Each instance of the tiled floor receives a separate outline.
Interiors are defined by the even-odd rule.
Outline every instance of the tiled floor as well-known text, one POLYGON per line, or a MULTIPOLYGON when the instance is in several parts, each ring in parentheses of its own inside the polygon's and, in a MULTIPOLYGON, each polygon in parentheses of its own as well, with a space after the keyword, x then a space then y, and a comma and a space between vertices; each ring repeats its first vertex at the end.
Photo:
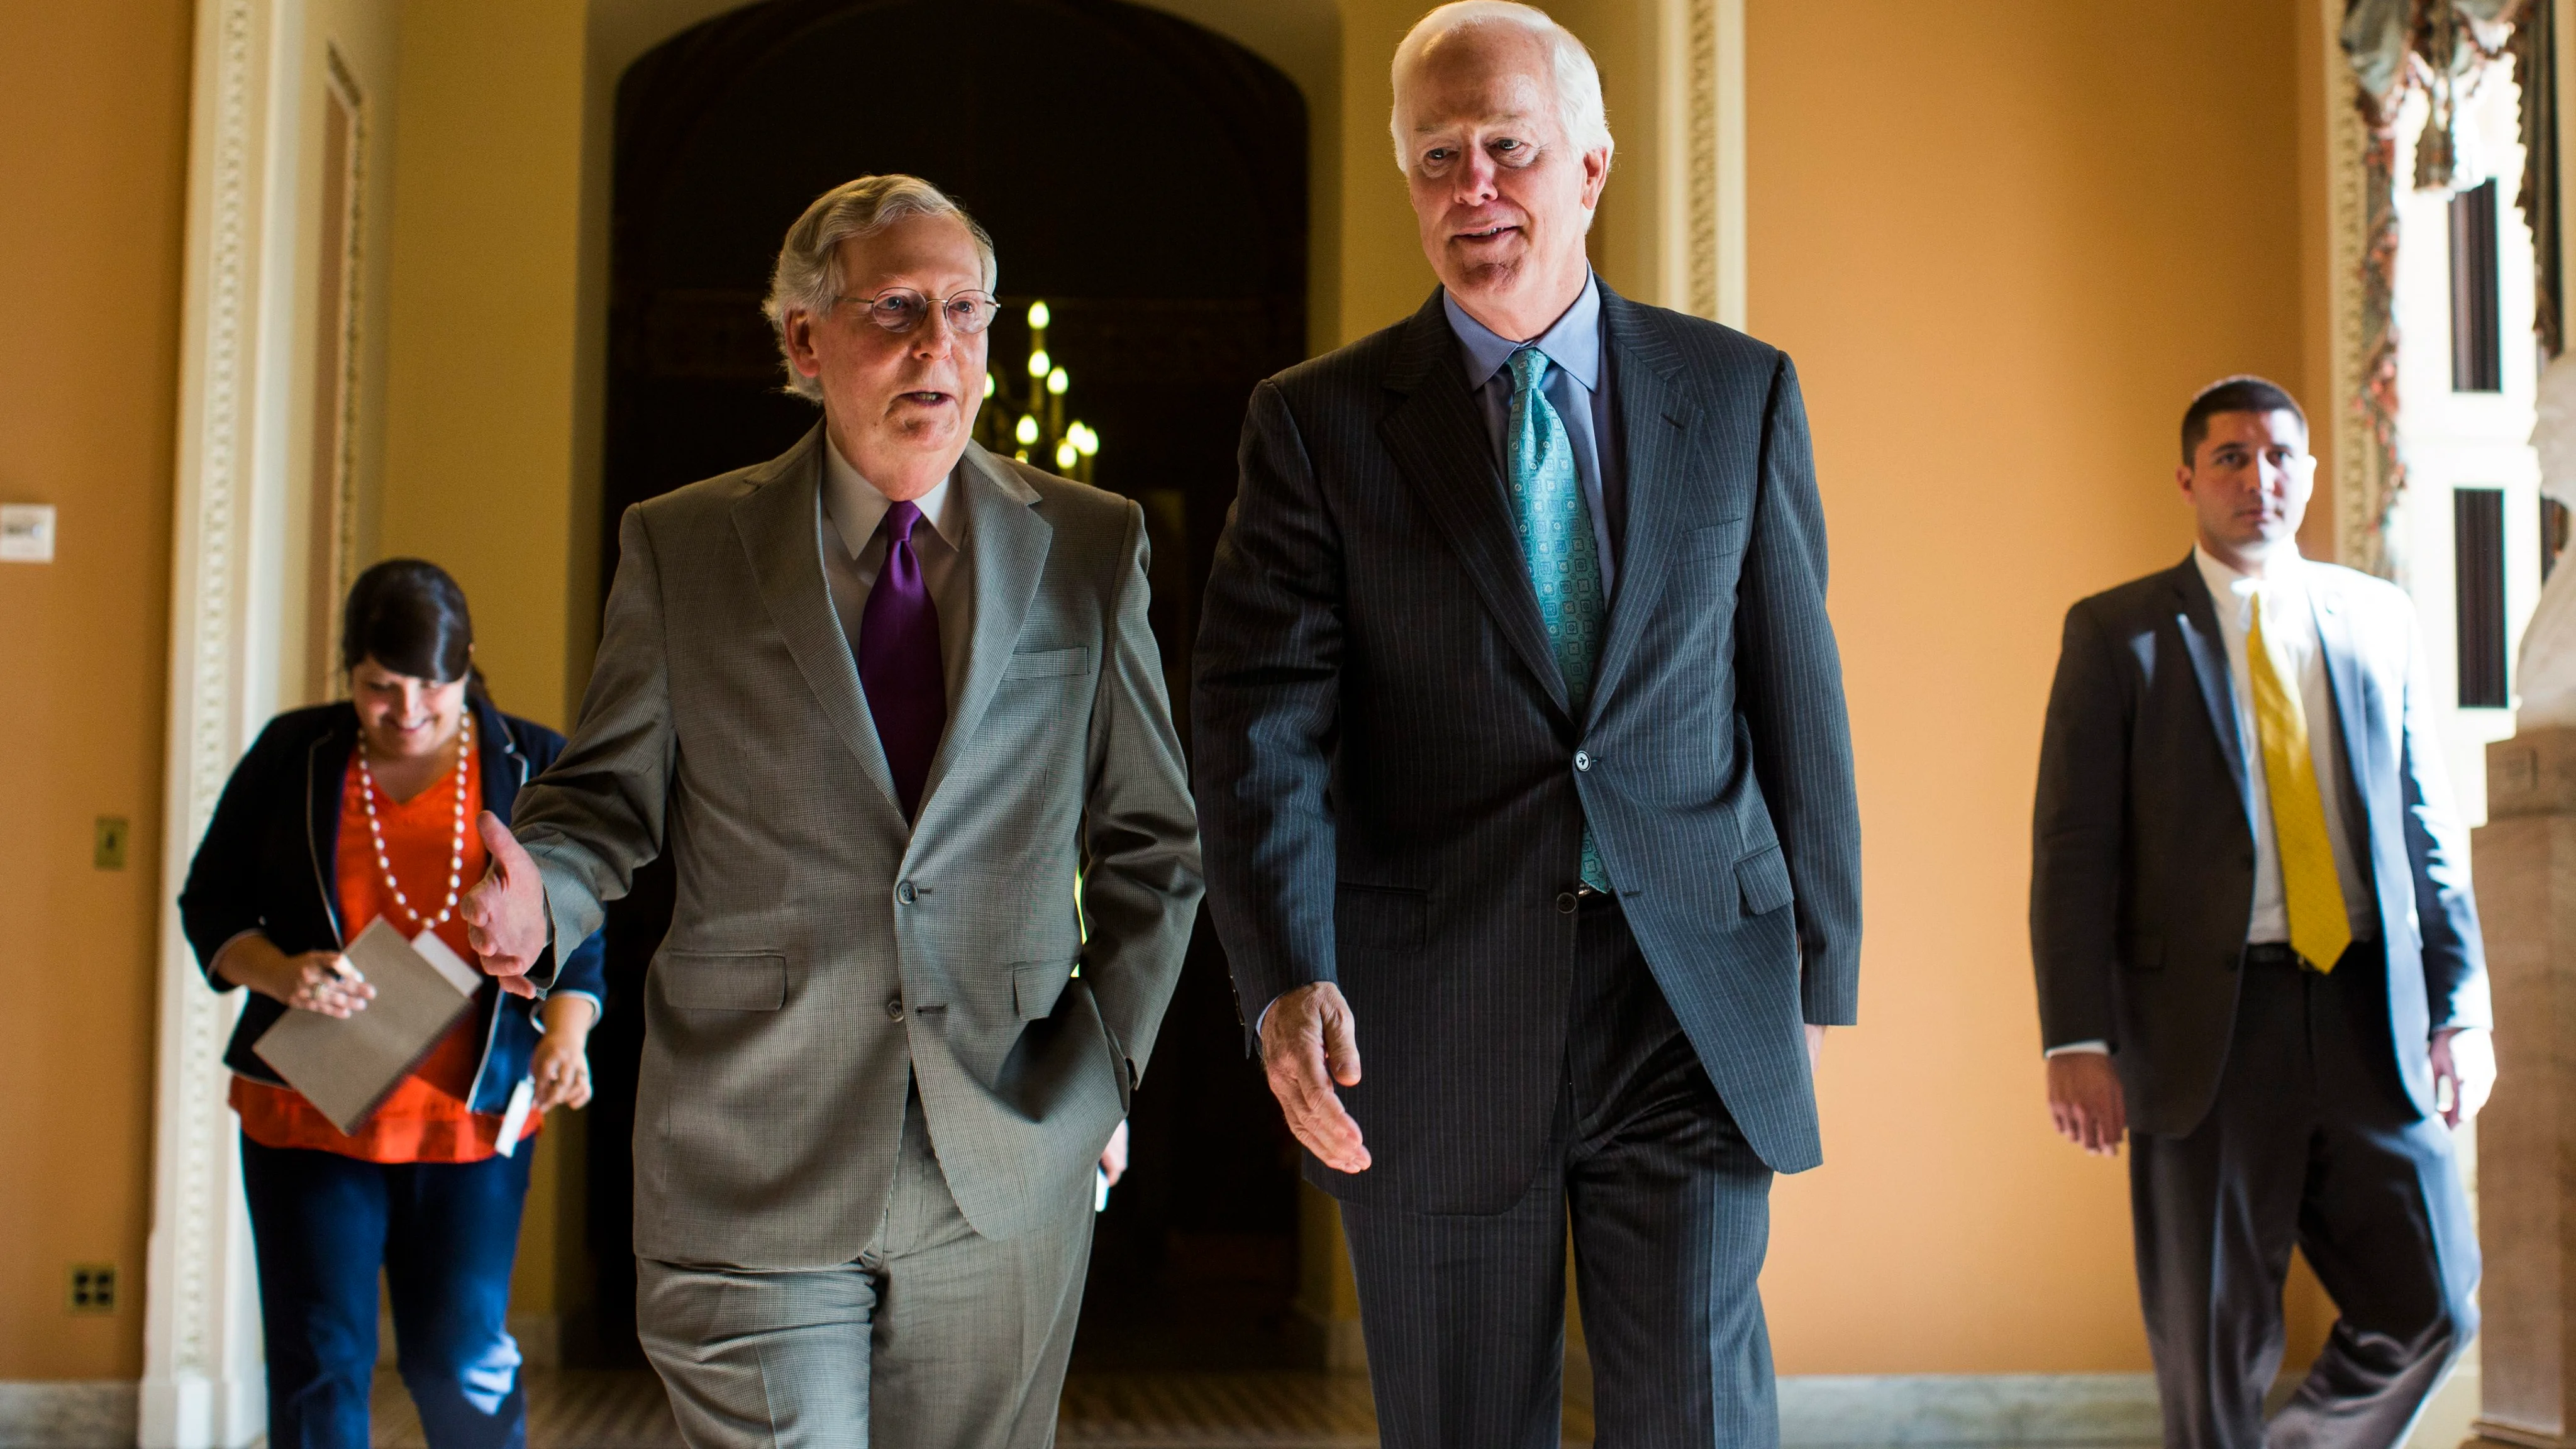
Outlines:
MULTIPOLYGON (((1068 1449, 1372 1449, 1378 1442, 1365 1378, 1308 1373, 1260 1373, 1100 1373, 1075 1376, 1066 1387, 1058 1443, 1068 1449)), ((648 1372, 531 1371, 527 1375, 530 1420, 529 1449, 677 1449, 680 1444, 657 1379, 648 1372)), ((426 1441, 399 1380, 380 1371, 373 1398, 376 1449, 425 1449, 426 1441)), ((1568 1446, 1590 1443, 1589 1419, 1576 1410, 1568 1414, 1568 1446)))

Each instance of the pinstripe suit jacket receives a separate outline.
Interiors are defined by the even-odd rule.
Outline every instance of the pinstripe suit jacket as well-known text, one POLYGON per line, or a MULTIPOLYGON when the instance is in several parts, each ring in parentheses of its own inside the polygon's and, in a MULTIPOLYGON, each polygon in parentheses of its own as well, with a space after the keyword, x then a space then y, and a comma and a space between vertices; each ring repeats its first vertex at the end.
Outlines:
POLYGON ((1559 898, 1573 887, 1587 819, 1643 955, 1728 1107, 1765 1163, 1788 1172, 1816 1165, 1822 1152, 1800 1025, 1855 1019, 1859 930, 1859 825, 1837 649, 1826 614, 1824 525, 1795 372, 1783 353, 1719 325, 1628 301, 1602 291, 1626 498, 1622 561, 1588 709, 1571 713, 1524 566, 1501 475, 1437 294, 1412 319, 1263 382, 1249 404, 1239 486, 1206 595, 1195 673, 1195 766, 1215 914, 1247 1019, 1300 983, 1337 981, 1355 1012, 1366 1078, 1343 1095, 1370 1142, 1375 1166, 1350 1176, 1307 1163, 1313 1181, 1343 1198, 1444 1212, 1497 1212, 1518 1199, 1541 1164, 1562 1079, 1575 932, 1559 898))

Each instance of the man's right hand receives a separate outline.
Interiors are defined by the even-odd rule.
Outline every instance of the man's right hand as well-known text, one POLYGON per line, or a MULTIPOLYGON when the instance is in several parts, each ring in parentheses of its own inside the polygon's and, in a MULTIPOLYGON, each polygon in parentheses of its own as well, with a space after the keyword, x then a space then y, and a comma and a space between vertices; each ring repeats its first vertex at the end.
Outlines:
POLYGON ((458 911, 468 928, 468 940, 484 969, 510 994, 533 998, 537 989, 525 978, 547 946, 547 914, 545 896, 534 861, 495 814, 485 810, 478 819, 478 828, 490 856, 488 873, 465 894, 458 911))
POLYGON ((1372 1163, 1359 1127, 1341 1103, 1333 1087, 1357 1085, 1362 1076, 1352 1011, 1335 984, 1321 981, 1281 994, 1268 1008, 1260 1024, 1261 1053, 1269 1085, 1281 1105, 1292 1135, 1327 1166, 1344 1173, 1362 1172, 1372 1163))
POLYGON ((2108 1054, 2094 1051, 2068 1051, 2047 1059, 2048 1093, 2052 1118, 2059 1133, 2092 1155, 2115 1156, 2126 1129, 2123 1087, 2108 1054))

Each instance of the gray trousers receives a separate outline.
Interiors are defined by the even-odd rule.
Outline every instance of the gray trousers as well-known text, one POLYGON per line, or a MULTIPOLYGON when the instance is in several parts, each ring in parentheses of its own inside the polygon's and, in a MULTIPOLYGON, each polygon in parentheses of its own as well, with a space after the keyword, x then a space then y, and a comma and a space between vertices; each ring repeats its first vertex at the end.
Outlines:
POLYGON ((1059 1397, 1073 1339, 1093 1226, 1091 1182, 1084 1177, 1051 1224, 1005 1241, 976 1235, 956 1206, 934 1153, 916 1094, 908 1104, 898 1167, 888 1207, 873 1241, 855 1262, 817 1270, 749 1271, 638 1260, 638 1325, 643 1347, 665 1384, 680 1433, 694 1449, 1046 1449, 1054 1440, 1059 1397))
POLYGON ((2211 1113, 2186 1137, 2131 1136, 2133 1223, 2144 1307, 2170 1449, 2390 1449, 2404 1441, 2424 1404, 2474 1334, 2480 1257, 2448 1128, 2412 1113, 2390 1065, 2384 967, 2377 943, 2356 943, 2329 976, 2286 964, 2246 965, 2228 1063, 2211 1113), (2282 1292, 2295 1243, 2341 1312, 2321 1355, 2288 1403, 2265 1425, 2262 1406, 2284 1354, 2282 1292))
POLYGON ((1681 1030, 1614 901, 1588 895, 1578 913, 1576 980, 1552 1157, 1518 1204, 1498 1215, 1433 1214, 1345 1202, 1341 1212, 1356 1275, 1374 1396, 1385 1449, 1555 1449, 1560 1442, 1568 1223, 1593 1381, 1598 1449, 1776 1449, 1779 1427, 1771 1355, 1757 1281, 1767 1248, 1772 1173, 1748 1145, 1681 1030))

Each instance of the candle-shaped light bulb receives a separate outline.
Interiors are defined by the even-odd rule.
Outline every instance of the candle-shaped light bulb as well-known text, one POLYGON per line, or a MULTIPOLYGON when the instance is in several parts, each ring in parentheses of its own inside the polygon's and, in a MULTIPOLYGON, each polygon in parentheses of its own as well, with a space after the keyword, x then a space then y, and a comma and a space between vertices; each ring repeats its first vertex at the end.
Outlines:
POLYGON ((1049 326, 1051 321, 1051 313, 1047 303, 1041 299, 1032 303, 1027 312, 1027 322, 1032 329, 1043 329, 1049 326))
POLYGON ((1066 440, 1058 444, 1055 453, 1055 461, 1059 471, 1066 471, 1075 467, 1080 457, 1080 452, 1073 442, 1066 440))
POLYGON ((998 378, 995 374, 988 372, 984 381, 983 396, 988 399, 995 395, 998 389, 998 378))
POLYGON ((1023 446, 1034 445, 1039 437, 1039 423, 1035 416, 1023 414, 1016 426, 1015 433, 1016 441, 1023 446))
POLYGON ((1067 392, 1069 384, 1069 376, 1066 370, 1060 366, 1052 368, 1046 379, 1046 389, 1051 395, 1061 396, 1067 392))
POLYGON ((1088 457, 1097 453, 1100 441, 1099 435, 1087 425, 1077 421, 1068 428, 1069 436, 1083 456, 1088 457))
POLYGON ((1046 377, 1052 368, 1052 364, 1048 354, 1042 347, 1033 351, 1028 359, 1027 368, 1028 375, 1033 379, 1046 377))

